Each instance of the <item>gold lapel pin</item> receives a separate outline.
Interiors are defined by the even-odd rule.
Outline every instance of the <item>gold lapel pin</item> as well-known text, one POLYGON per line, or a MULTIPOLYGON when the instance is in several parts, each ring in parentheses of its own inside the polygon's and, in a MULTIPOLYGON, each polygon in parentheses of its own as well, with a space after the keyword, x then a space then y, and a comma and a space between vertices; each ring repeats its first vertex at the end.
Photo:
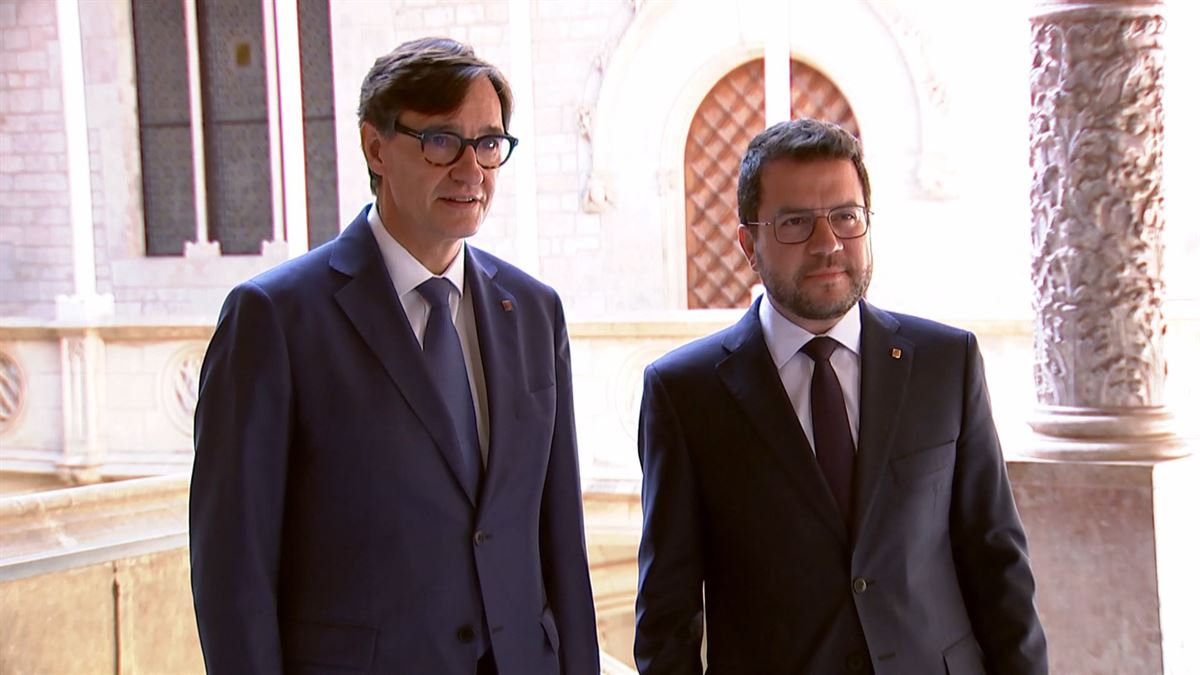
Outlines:
POLYGON ((500 304, 505 312, 511 312, 513 309, 513 302, 508 299, 503 299, 500 304))
POLYGON ((902 354, 901 349, 897 348, 893 348, 891 351, 891 357, 894 359, 900 359, 902 354))

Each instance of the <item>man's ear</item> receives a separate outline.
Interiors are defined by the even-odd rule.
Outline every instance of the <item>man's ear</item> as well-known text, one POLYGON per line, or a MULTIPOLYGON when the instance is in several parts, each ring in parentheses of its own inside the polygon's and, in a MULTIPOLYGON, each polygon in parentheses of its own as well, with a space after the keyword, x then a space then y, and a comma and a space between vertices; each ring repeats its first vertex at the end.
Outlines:
POLYGON ((745 225, 739 225, 737 232, 738 241, 744 254, 752 269, 757 273, 757 263, 755 253, 755 244, 754 233, 745 225))
POLYGON ((384 162, 381 155, 381 151, 384 138, 370 122, 363 122, 360 126, 360 140, 363 153, 369 168, 377 175, 385 175, 384 162))

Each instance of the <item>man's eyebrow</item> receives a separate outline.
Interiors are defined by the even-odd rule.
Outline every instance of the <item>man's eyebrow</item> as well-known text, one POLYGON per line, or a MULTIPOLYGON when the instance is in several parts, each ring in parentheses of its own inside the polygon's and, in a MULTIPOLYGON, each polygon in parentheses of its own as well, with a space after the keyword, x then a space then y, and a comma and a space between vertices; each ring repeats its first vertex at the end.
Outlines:
MULTIPOLYGON (((467 138, 461 125, 451 122, 443 122, 429 125, 419 130, 423 133, 438 133, 449 132, 467 138)), ((489 125, 481 130, 478 136, 502 135, 506 133, 502 127, 494 125, 489 125)))
POLYGON ((777 209, 777 213, 790 212, 817 212, 853 206, 862 206, 857 200, 847 200, 825 208, 817 208, 805 206, 797 206, 786 204, 782 205, 777 209))

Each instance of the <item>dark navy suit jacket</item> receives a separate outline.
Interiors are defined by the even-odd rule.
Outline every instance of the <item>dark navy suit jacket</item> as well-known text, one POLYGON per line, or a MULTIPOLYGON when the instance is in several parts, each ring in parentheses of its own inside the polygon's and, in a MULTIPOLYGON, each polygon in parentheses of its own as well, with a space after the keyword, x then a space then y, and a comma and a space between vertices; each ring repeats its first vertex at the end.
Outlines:
POLYGON ((884 312, 862 302, 860 430, 855 472, 853 524, 848 533, 781 383, 765 343, 756 303, 737 325, 664 356, 646 369, 639 446, 644 473, 644 530, 641 547, 635 654, 642 674, 699 674, 701 637, 706 619, 709 674, 876 673, 880 675, 1047 672, 1046 640, 1033 603, 1034 582, 991 412, 977 342, 972 334, 913 317, 884 312))
POLYGON ((500 674, 539 675, 595 674, 599 671, 595 618, 585 551, 568 342, 560 299, 551 289, 494 257, 468 246, 465 273, 476 316, 491 424, 489 464, 478 496, 466 491, 452 425, 392 284, 364 211, 337 239, 234 288, 224 306, 201 372, 190 510, 193 595, 206 664, 211 673, 356 673, 473 674, 483 645, 484 613, 500 674))

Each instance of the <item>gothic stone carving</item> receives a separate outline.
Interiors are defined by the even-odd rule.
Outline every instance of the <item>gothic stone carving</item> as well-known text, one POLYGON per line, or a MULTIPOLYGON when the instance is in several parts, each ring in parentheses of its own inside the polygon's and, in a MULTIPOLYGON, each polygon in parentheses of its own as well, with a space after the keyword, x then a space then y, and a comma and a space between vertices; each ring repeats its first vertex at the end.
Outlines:
POLYGON ((101 412, 104 408, 105 380, 105 349, 103 340, 95 329, 86 329, 82 333, 60 335, 60 344, 62 378, 64 447, 62 456, 58 462, 58 470, 62 478, 77 484, 94 482, 100 479, 100 468, 103 462, 106 448, 101 433, 101 412))
POLYGON ((1033 276, 1038 327, 1035 340, 1035 377, 1038 400, 1042 405, 1108 408, 1161 406, 1166 373, 1162 339, 1165 329, 1161 275, 1163 212, 1161 188, 1162 136, 1162 17, 1146 11, 1090 9, 1052 13, 1034 19, 1031 129, 1033 276))
POLYGON ((951 122, 954 117, 954 106, 948 87, 942 78, 935 58, 929 53, 930 35, 920 27, 903 5, 892 0, 868 0, 867 5, 881 20, 893 36, 917 87, 917 101, 920 118, 919 154, 913 179, 921 197, 938 200, 955 198, 960 191, 957 176, 961 171, 955 160, 955 139, 951 122))
POLYGON ((162 401, 169 418, 174 426, 181 432, 190 437, 193 433, 193 420, 198 397, 198 386, 199 374, 205 353, 205 345, 197 343, 187 346, 180 350, 171 358, 163 372, 162 401))
POLYGON ((25 383, 23 375, 17 361, 7 353, 0 352, 0 434, 6 431, 14 425, 22 410, 25 398, 25 383))

